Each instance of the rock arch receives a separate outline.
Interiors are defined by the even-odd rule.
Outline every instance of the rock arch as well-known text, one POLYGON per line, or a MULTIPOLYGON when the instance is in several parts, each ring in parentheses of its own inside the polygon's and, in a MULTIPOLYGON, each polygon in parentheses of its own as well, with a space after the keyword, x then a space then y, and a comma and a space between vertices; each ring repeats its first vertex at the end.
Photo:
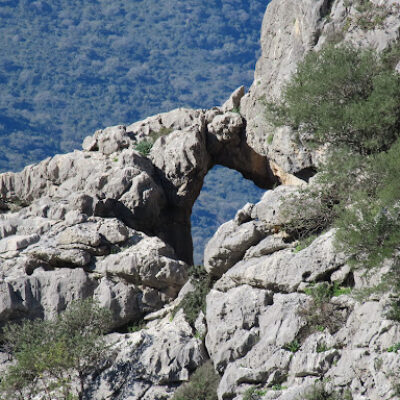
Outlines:
POLYGON ((239 88, 223 106, 207 110, 178 109, 151 117, 128 126, 117 126, 98 131, 83 141, 83 151, 77 151, 47 159, 38 164, 29 166, 19 173, 0 174, 0 196, 3 212, 22 205, 29 205, 22 211, 26 216, 60 220, 64 220, 74 214, 118 219, 129 227, 157 236, 173 247, 178 258, 190 264, 194 263, 190 219, 193 205, 199 194, 206 174, 216 163, 235 170, 262 188, 270 188, 278 182, 267 158, 255 152, 246 142, 246 121, 237 111, 245 88, 239 88), (135 151, 136 144, 147 139, 155 133, 161 135, 155 142, 147 159, 135 151))

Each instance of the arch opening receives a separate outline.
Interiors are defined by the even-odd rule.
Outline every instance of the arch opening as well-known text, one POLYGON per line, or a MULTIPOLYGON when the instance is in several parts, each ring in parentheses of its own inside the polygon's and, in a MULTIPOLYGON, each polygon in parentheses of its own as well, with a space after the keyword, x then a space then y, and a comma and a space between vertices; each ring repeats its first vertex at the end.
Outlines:
POLYGON ((248 202, 253 203, 257 202, 266 191, 258 187, 252 181, 247 179, 239 172, 220 165, 216 165, 209 171, 205 177, 202 189, 193 206, 191 217, 191 231, 193 243, 193 252, 194 264, 203 264, 203 259, 204 249, 208 241, 214 234, 221 224, 234 218, 236 212, 248 202))

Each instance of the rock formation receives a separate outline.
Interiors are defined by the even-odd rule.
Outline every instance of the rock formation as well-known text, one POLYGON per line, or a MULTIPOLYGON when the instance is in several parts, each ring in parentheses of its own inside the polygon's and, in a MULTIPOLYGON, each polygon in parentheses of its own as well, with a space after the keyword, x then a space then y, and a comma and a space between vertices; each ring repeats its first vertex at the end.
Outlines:
POLYGON ((177 109, 130 125, 106 128, 85 139, 81 150, 47 159, 20 172, 0 174, 0 325, 25 318, 51 318, 65 309, 72 300, 92 296, 112 311, 115 332, 108 337, 113 346, 113 357, 108 368, 94 378, 86 393, 92 399, 162 400, 170 398, 174 390, 209 356, 222 379, 218 391, 219 399, 241 399, 245 391, 255 385, 265 390, 264 399, 299 400, 315 382, 324 380, 328 388, 351 393, 354 400, 393 399, 393 382, 400 370, 398 354, 385 351, 400 340, 400 326, 384 317, 390 296, 372 297, 362 303, 347 294, 332 297, 330 312, 337 320, 330 329, 308 333, 305 315, 311 301, 306 289, 314 282, 328 282, 360 290, 369 284, 362 273, 352 273, 343 256, 333 249, 333 230, 325 233, 300 252, 279 226, 289 217, 281 213, 280 203, 315 173, 320 152, 308 150, 288 127, 276 129, 268 125, 264 116, 264 99, 275 99, 305 53, 319 48, 328 40, 350 41, 360 46, 373 46, 381 51, 399 36, 400 12, 395 0, 385 2, 386 13, 381 24, 368 31, 356 24, 358 10, 345 0, 273 0, 267 9, 262 28, 262 55, 257 65, 254 83, 247 94, 240 87, 223 106, 207 110, 177 109), (233 168, 265 190, 283 184, 267 192, 258 204, 248 204, 230 221, 220 227, 205 249, 205 268, 216 282, 207 297, 207 313, 200 324, 206 330, 205 341, 195 335, 181 310, 172 318, 170 313, 190 289, 187 270, 193 261, 190 228, 190 214, 206 174, 216 164, 233 168), (147 157, 136 151, 136 145, 159 135, 147 157), (148 322, 146 328, 134 333, 119 333, 143 318, 148 322), (299 339, 295 349, 289 346, 299 339))

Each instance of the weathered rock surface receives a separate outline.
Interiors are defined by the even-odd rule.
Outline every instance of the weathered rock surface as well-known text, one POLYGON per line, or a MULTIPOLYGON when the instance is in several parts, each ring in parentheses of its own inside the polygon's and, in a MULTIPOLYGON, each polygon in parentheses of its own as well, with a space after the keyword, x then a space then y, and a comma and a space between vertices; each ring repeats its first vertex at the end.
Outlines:
POLYGON ((266 399, 301 399, 317 384, 325 381, 324 390, 331 389, 344 396, 346 390, 352 394, 352 399, 367 400, 389 399, 393 397, 396 372, 400 366, 400 359, 386 350, 400 341, 400 324, 385 318, 385 312, 390 302, 390 295, 361 302, 346 294, 334 297, 329 301, 331 309, 322 321, 339 323, 334 329, 311 329, 307 318, 313 313, 321 313, 310 308, 311 297, 304 292, 316 282, 335 283, 355 289, 364 289, 368 279, 361 273, 353 274, 343 255, 337 253, 333 245, 334 231, 329 231, 321 235, 307 247, 298 252, 287 237, 268 231, 268 227, 279 225, 283 222, 278 209, 282 199, 282 193, 294 192, 294 188, 278 188, 264 196, 257 205, 247 205, 233 221, 226 223, 211 240, 213 253, 206 261, 210 273, 216 272, 224 259, 230 262, 216 276, 220 277, 207 297, 206 322, 207 326, 206 347, 215 367, 222 376, 218 391, 218 399, 241 399, 245 391, 253 387, 264 390, 266 399), (265 238, 254 245, 243 236, 239 228, 256 220, 263 223, 266 228, 265 238), (230 232, 237 241, 227 239, 226 232, 230 232), (234 260, 229 256, 241 253, 240 258, 234 260), (231 251, 226 252, 227 242, 232 246, 231 251))
POLYGON ((141 399, 152 400, 167 400, 180 382, 188 380, 189 376, 207 357, 201 341, 193 336, 192 329, 185 320, 182 311, 171 322, 169 317, 148 323, 146 328, 134 333, 110 335, 109 340, 113 345, 113 355, 111 367, 95 378, 88 391, 90 398, 96 400, 106 399, 121 400, 137 400, 141 399))
POLYGON ((288 127, 274 128, 268 124, 265 115, 265 101, 275 100, 280 98, 282 88, 295 70, 298 63, 307 52, 320 49, 322 45, 328 41, 339 42, 350 42, 357 46, 374 48, 380 51, 387 47, 399 38, 400 18, 400 10, 397 2, 393 0, 385 2, 376 0, 370 2, 375 9, 373 15, 380 16, 380 23, 374 24, 369 15, 359 12, 358 2, 342 0, 282 0, 269 3, 262 25, 261 42, 262 53, 257 63, 253 83, 249 91, 241 100, 240 110, 247 122, 247 142, 257 153, 265 155, 284 172, 304 178, 309 177, 315 164, 319 159, 320 153, 308 151, 303 145, 300 138, 288 127), (363 17, 373 25, 367 28, 361 22, 363 17))
MULTIPOLYGON (((256 386, 265 391, 264 399, 301 400, 316 382, 341 393, 350 392, 354 400, 388 400, 394 398, 394 385, 399 378, 400 358, 392 346, 400 343, 400 325, 385 318, 391 296, 371 296, 362 303, 347 293, 331 298, 329 311, 341 323, 333 329, 311 329, 307 317, 312 300, 307 289, 317 282, 335 283, 350 289, 362 289, 371 284, 365 276, 351 270, 343 256, 334 250, 333 230, 325 232, 304 249, 296 248, 297 242, 285 232, 284 225, 295 217, 282 206, 314 173, 322 152, 307 150, 299 136, 288 127, 273 128, 265 120, 265 101, 279 99, 282 88, 307 52, 319 49, 326 41, 339 40, 382 50, 399 37, 400 9, 396 1, 371 0, 382 18, 372 29, 366 30, 361 26, 356 1, 334 0, 272 0, 265 15, 261 39, 262 55, 257 65, 254 82, 248 94, 240 86, 222 106, 206 110, 179 109, 154 116, 127 126, 120 125, 99 130, 84 140, 82 150, 49 158, 20 172, 0 174, 0 325, 25 318, 51 318, 65 309, 72 300, 93 297, 113 312, 115 330, 123 331, 143 318, 148 326, 136 333, 112 333, 108 339, 113 345, 113 359, 86 389, 89 397, 95 399, 161 400, 170 398, 175 389, 209 356, 222 379, 218 391, 218 399, 242 399, 246 390, 256 386), (193 328, 186 321, 181 310, 172 319, 171 312, 195 286, 189 282, 187 270, 192 261, 192 242, 190 232, 190 214, 206 174, 216 163, 235 169, 261 187, 269 189, 278 183, 286 184, 266 193, 258 204, 246 204, 233 219, 220 227, 205 249, 205 268, 216 281, 206 300, 207 312, 199 314, 193 328), (135 150, 139 142, 155 140, 148 158, 135 150), (204 342, 194 336, 206 335, 204 342)), ((0 365, 7 361, 0 352, 0 365)))

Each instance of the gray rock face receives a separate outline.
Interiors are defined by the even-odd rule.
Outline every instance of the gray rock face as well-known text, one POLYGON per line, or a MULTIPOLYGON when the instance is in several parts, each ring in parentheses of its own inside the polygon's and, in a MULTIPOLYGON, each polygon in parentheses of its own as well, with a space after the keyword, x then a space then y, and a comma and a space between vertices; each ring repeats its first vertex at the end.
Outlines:
POLYGON ((141 399, 152 400, 161 400, 170 398, 177 384, 188 379, 190 374, 203 362, 206 357, 201 341, 193 336, 192 329, 180 312, 171 322, 169 317, 149 323, 145 329, 135 333, 110 335, 109 340, 113 345, 114 354, 111 367, 107 369, 94 380, 87 393, 91 399, 137 400, 141 399))
MULTIPOLYGON (((248 94, 240 86, 222 106, 206 110, 179 109, 154 116, 127 126, 120 125, 99 130, 84 140, 82 150, 49 158, 18 173, 0 174, 0 329, 7 321, 28 318, 51 318, 65 309, 72 300, 93 297, 112 311, 115 330, 124 331, 142 318, 148 322, 146 328, 134 333, 108 335, 114 353, 108 364, 86 389, 89 399, 159 400, 170 398, 175 389, 209 356, 222 377, 218 392, 218 399, 242 399, 246 390, 255 386, 266 390, 264 399, 299 400, 318 382, 324 381, 327 390, 350 390, 353 400, 388 400, 394 397, 394 385, 399 378, 400 360, 396 352, 387 351, 400 342, 400 325, 384 317, 392 298, 386 295, 360 302, 347 294, 333 297, 329 304, 331 313, 341 324, 333 329, 311 329, 307 315, 313 303, 306 289, 317 281, 363 289, 372 285, 362 273, 352 272, 343 256, 334 250, 334 230, 323 233, 306 248, 298 252, 297 243, 284 231, 284 224, 297 217, 282 211, 285 198, 294 194, 313 175, 320 156, 318 152, 307 150, 289 127, 273 128, 265 121, 265 102, 279 98, 282 88, 307 52, 319 49, 326 41, 338 39, 382 50, 399 36, 400 10, 396 1, 371 0, 372 7, 380 7, 381 23, 366 32, 359 22, 360 12, 351 0, 272 0, 264 19, 261 41, 262 55, 257 65, 254 82, 248 94), (194 325, 200 335, 206 334, 204 343, 198 339, 180 311, 171 319, 171 312, 195 286, 188 281, 187 270, 192 261, 192 242, 190 232, 190 213, 207 173, 216 163, 235 169, 261 187, 270 189, 277 183, 288 184, 267 192, 258 204, 246 204, 232 220, 221 226, 206 247, 205 269, 217 280, 207 297, 207 312, 199 315, 194 325), (136 151, 136 145, 156 138, 148 158, 136 151)), ((0 352, 0 365, 7 361, 0 352)))
POLYGON ((343 294, 332 298, 328 315, 311 308, 312 299, 307 289, 316 282, 335 283, 361 289, 371 284, 361 272, 354 274, 346 264, 346 259, 334 249, 334 230, 322 234, 307 247, 297 252, 289 237, 268 229, 284 223, 284 217, 279 211, 283 196, 293 192, 297 189, 281 187, 267 193, 257 205, 248 205, 218 231, 209 244, 208 270, 212 273, 225 261, 227 262, 216 276, 220 277, 207 297, 206 322, 207 326, 206 347, 215 367, 222 376, 218 391, 218 399, 241 399, 247 389, 256 386, 266 391, 265 399, 300 399, 322 380, 327 382, 325 390, 349 390, 354 399, 392 399, 396 379, 391 371, 399 369, 399 359, 386 350, 400 341, 400 324, 386 319, 385 312, 391 295, 360 302, 351 296, 343 294), (256 221, 262 223, 265 229, 264 238, 254 244, 241 234, 240 228, 256 221), (316 314, 326 322, 333 318, 339 323, 335 330, 310 328, 308 316, 316 314), (240 254, 237 260, 231 254, 240 254), (284 388, 277 392, 273 387, 284 388), (232 247, 226 252, 227 243, 232 247))
POLYGON ((319 153, 308 151, 296 137, 296 134, 286 127, 276 129, 269 125, 265 117, 265 100, 269 101, 279 99, 283 87, 307 52, 320 49, 322 45, 328 41, 350 42, 357 46, 374 48, 380 51, 387 47, 399 37, 400 11, 395 1, 384 2, 372 0, 370 4, 380 7, 374 13, 381 16, 381 22, 367 29, 359 22, 362 15, 358 10, 357 1, 335 0, 283 0, 277 1, 273 0, 268 6, 262 25, 261 42, 262 54, 256 65, 254 81, 249 91, 241 100, 240 110, 247 122, 247 142, 257 153, 265 155, 284 172, 301 177, 309 175, 310 169, 319 161, 319 153))
MULTIPOLYGON (((46 231, 28 236, 14 235, 0 240, 0 245, 7 250, 0 254, 2 279, 2 296, 3 308, 1 314, 6 316, 2 321, 9 319, 44 317, 48 318, 65 309, 71 300, 93 296, 98 299, 101 304, 114 310, 114 323, 116 327, 139 320, 145 314, 156 310, 175 298, 179 290, 187 280, 187 264, 177 259, 174 250, 157 237, 151 237, 125 226, 120 220, 89 217, 86 222, 70 225, 65 221, 59 221, 49 225, 46 231)), ((24 221, 16 230, 24 230, 24 221)))

